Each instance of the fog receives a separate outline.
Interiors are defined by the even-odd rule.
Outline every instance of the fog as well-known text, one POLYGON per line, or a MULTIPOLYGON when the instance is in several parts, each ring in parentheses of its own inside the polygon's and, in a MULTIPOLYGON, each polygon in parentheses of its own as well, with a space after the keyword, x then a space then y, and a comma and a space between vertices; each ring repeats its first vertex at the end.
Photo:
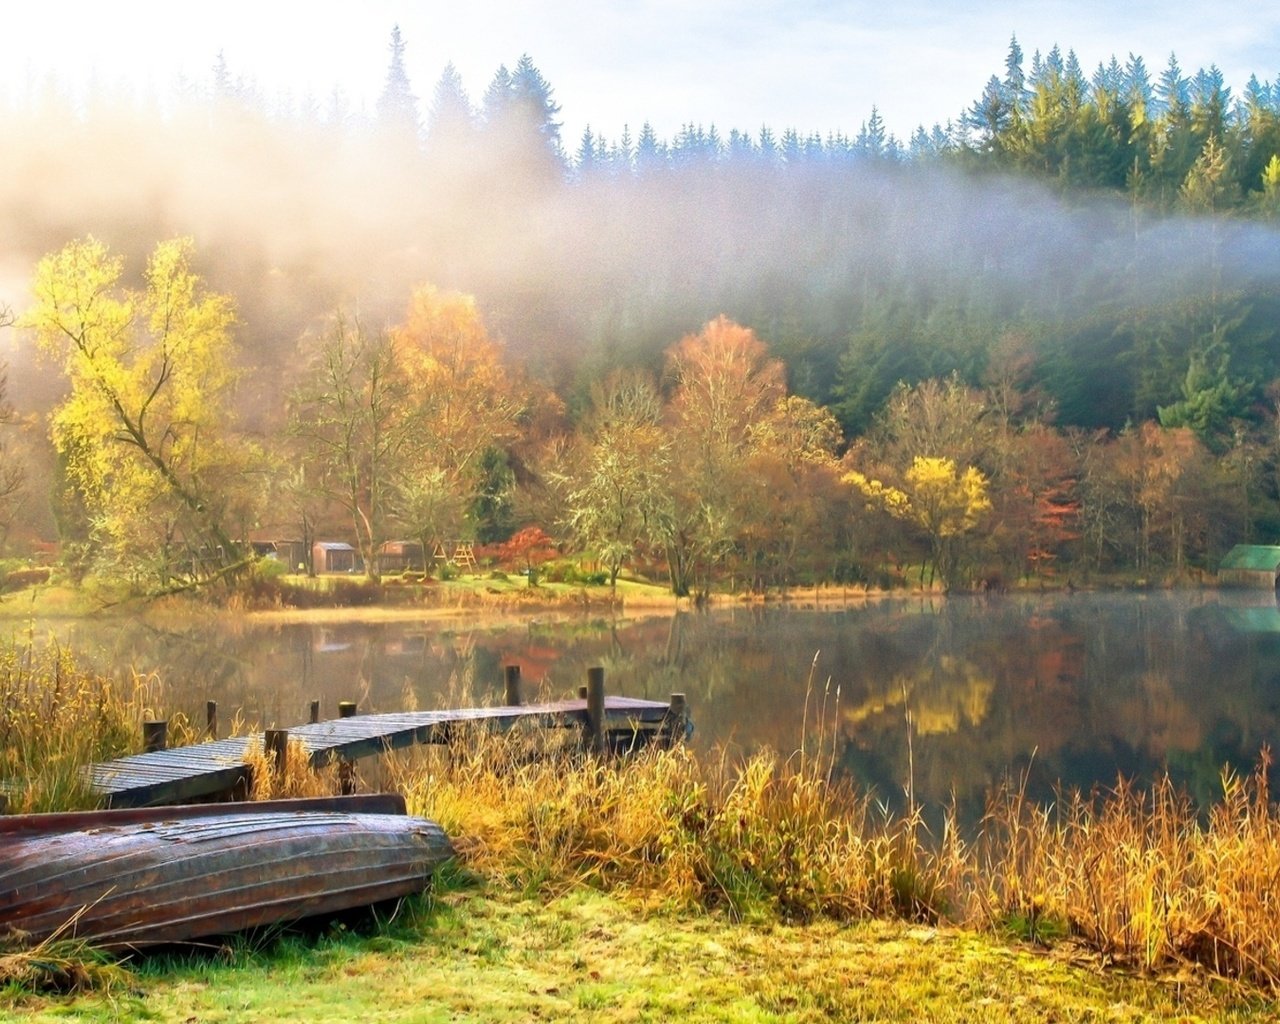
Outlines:
MULTIPOLYGON (((869 303, 890 299, 923 307, 958 293, 1000 318, 1081 318, 1134 301, 1236 287, 1268 288, 1280 278, 1280 251, 1274 232, 1259 226, 1159 219, 1111 198, 1068 200, 1042 187, 920 163, 806 161, 793 167, 739 159, 692 159, 640 175, 614 166, 579 175, 565 172, 538 135, 476 133, 462 140, 418 139, 318 111, 273 115, 244 102, 195 94, 167 110, 109 97, 76 110, 55 96, 1 112, 6 170, 0 184, 0 298, 21 311, 36 260, 75 238, 93 234, 124 256, 135 279, 157 240, 193 235, 200 271, 211 288, 233 295, 239 310, 238 338, 247 368, 272 374, 288 366, 299 337, 339 307, 357 310, 366 325, 394 324, 419 283, 471 292, 509 352, 562 390, 617 362, 654 364, 664 348, 720 312, 749 324, 788 361, 794 385, 827 400, 833 368, 869 303)), ((10 397, 24 411, 45 407, 60 388, 54 373, 33 361, 28 339, 9 331, 10 397)))

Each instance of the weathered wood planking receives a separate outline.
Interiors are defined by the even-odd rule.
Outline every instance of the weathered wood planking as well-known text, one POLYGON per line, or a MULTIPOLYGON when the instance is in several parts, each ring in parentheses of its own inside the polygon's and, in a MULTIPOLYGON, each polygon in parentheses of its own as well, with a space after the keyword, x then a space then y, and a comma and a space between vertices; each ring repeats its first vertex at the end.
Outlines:
MULTIPOLYGON (((356 716, 294 726, 289 731, 289 739, 301 744, 313 766, 357 759, 419 744, 449 742, 450 732, 467 723, 481 723, 490 729, 506 730, 523 723, 541 727, 581 727, 587 718, 587 703, 583 698, 542 704, 458 709, 356 716)), ((89 766, 86 773, 90 785, 110 807, 141 807, 180 803, 226 793, 248 782, 247 754, 251 745, 262 747, 262 735, 231 738, 127 757, 89 766)), ((606 730, 611 733, 657 731, 666 725, 670 709, 668 702, 613 696, 605 699, 606 730)))
POLYGON ((73 935, 104 947, 123 949, 180 942, 339 911, 421 891, 437 867, 454 852, 438 823, 406 815, 402 796, 373 796, 33 815, 0 820, 5 857, 0 860, 0 931, 18 930, 24 943, 36 944, 58 934, 73 935))

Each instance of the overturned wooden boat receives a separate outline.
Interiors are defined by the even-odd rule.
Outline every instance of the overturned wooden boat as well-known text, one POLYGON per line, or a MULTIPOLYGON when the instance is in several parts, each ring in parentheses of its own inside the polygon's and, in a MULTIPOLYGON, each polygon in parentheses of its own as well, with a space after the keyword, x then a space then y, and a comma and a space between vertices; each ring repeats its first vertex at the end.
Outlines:
POLYGON ((31 945, 56 936, 81 939, 112 950, 181 942, 336 913, 425 890, 436 868, 453 853, 439 824, 406 814, 403 797, 388 794, 261 802, 0 817, 0 933, 31 945))

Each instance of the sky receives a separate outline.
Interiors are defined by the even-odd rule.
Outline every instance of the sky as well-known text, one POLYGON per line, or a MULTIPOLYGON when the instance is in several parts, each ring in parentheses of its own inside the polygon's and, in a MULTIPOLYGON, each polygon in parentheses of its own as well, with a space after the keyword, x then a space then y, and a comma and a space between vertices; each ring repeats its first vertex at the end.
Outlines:
POLYGON ((1087 74, 1112 55, 1140 54, 1155 78, 1175 52, 1185 73, 1216 63, 1238 96, 1252 72, 1265 81, 1280 77, 1280 4, 1129 0, 1058 2, 803 0, 522 0, 219 0, 201 7, 189 1, 0 0, 4 9, 0 89, 18 96, 53 79, 77 97, 105 85, 163 97, 181 80, 206 84, 220 52, 233 74, 252 80, 267 98, 310 96, 324 108, 337 89, 352 109, 371 109, 385 80, 391 28, 399 24, 406 46, 406 69, 424 107, 446 63, 453 62, 476 103, 499 65, 513 66, 526 52, 549 82, 560 105, 566 148, 572 150, 586 125, 614 140, 628 124, 634 137, 646 119, 666 139, 687 123, 747 130, 856 133, 876 106, 890 131, 905 140, 916 126, 944 123, 975 101, 991 74, 1002 74, 1010 39, 1015 33, 1029 64, 1034 50, 1074 49, 1087 74))

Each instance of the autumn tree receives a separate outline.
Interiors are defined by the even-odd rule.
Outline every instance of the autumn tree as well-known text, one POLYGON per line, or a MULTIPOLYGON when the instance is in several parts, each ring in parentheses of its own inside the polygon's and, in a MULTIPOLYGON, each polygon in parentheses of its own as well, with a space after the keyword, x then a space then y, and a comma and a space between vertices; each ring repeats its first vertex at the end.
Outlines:
POLYGON ((829 565, 840 538, 838 506, 842 498, 836 453, 841 441, 840 427, 832 413, 802 396, 790 395, 777 399, 765 417, 753 427, 751 451, 747 462, 748 486, 741 492, 738 517, 740 524, 738 543, 755 586, 770 582, 787 585, 806 556, 814 570, 819 553, 825 554, 829 565))
POLYGON ((409 447, 409 419, 405 413, 405 386, 395 347, 385 333, 370 334, 358 323, 339 313, 323 336, 304 344, 305 381, 292 396, 289 427, 314 471, 316 486, 344 509, 351 522, 368 579, 379 579, 378 554, 388 535, 393 492, 399 481, 409 447))
POLYGON ((705 593, 713 570, 733 548, 739 524, 736 519, 756 424, 767 417, 774 404, 785 395, 782 363, 769 357, 765 346, 752 331, 722 316, 708 323, 699 333, 688 335, 667 352, 667 374, 674 387, 667 415, 672 437, 669 504, 662 523, 672 589, 678 595, 688 594, 695 585, 705 593))
POLYGON ((670 441, 661 426, 662 403, 652 380, 643 374, 619 374, 593 392, 593 407, 569 497, 570 514, 569 525, 581 543, 602 561, 608 569, 611 587, 615 587, 619 571, 640 545, 657 538, 669 465, 670 441))
POLYGON ((980 523, 991 505, 987 492, 987 479, 972 465, 960 470, 951 458, 917 456, 903 475, 901 487, 868 477, 853 469, 843 478, 865 497, 868 503, 882 509, 893 517, 913 524, 924 532, 930 544, 932 567, 948 590, 961 582, 963 566, 963 541, 980 523))
POLYGON ((502 454, 520 435, 518 420, 525 405, 505 366, 500 347, 490 337, 472 297, 425 286, 414 292, 405 322, 392 332, 397 362, 403 375, 407 457, 395 485, 393 498, 398 518, 416 536, 435 540, 473 534, 477 526, 471 519, 480 507, 499 507, 505 498, 498 486, 511 477, 501 472, 502 454))
POLYGON ((198 577, 240 558, 232 524, 248 525, 250 500, 239 485, 254 458, 231 430, 230 393, 235 377, 232 365, 233 305, 228 297, 208 292, 190 266, 195 251, 189 238, 160 243, 149 259, 140 291, 122 287, 123 261, 92 238, 72 243, 40 261, 32 288, 35 301, 20 322, 33 331, 43 352, 60 362, 71 392, 52 414, 52 434, 69 482, 82 496, 100 561, 131 577, 164 581, 180 562, 198 577))

